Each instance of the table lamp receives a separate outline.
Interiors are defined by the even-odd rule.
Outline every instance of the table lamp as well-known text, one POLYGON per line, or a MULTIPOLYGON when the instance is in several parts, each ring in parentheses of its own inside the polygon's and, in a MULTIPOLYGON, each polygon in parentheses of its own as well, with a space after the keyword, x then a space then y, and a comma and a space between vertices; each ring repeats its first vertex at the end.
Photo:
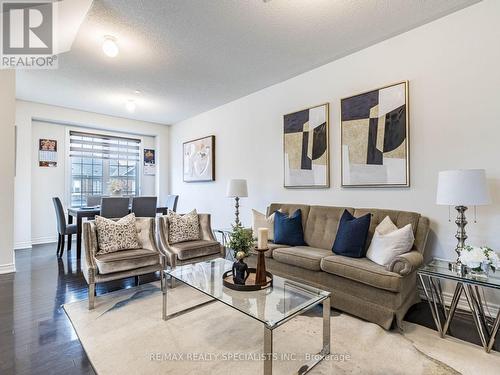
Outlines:
POLYGON ((465 212, 469 206, 488 205, 491 201, 486 178, 485 169, 463 169, 461 170, 449 170, 439 172, 438 182, 436 204, 441 205, 454 206, 458 213, 457 217, 455 221, 458 227, 457 232, 455 236, 458 242, 455 250, 459 257, 462 250, 465 246, 465 242, 467 238, 465 227, 467 223, 465 212))
POLYGON ((239 219, 239 199, 242 197, 248 197, 247 182, 245 179, 233 179, 228 182, 227 189, 227 197, 235 198, 235 226, 241 226, 241 223, 239 219))

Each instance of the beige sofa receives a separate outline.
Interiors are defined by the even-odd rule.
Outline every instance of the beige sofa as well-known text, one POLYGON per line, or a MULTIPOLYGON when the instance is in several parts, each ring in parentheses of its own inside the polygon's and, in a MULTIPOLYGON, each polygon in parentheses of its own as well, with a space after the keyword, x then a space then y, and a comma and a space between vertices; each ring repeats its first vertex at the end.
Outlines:
POLYGON ((269 244, 270 249, 266 263, 267 270, 275 274, 331 291, 333 307, 377 324, 388 330, 395 323, 399 326, 408 309, 419 300, 416 285, 416 269, 423 263, 423 254, 429 229, 429 220, 417 213, 412 212, 378 209, 364 209, 345 207, 331 207, 273 203, 268 208, 268 214, 280 209, 287 213, 292 213, 297 209, 301 209, 305 241, 307 246, 290 247, 278 244, 269 244), (398 257, 386 268, 375 263, 366 258, 352 258, 333 254, 332 249, 339 221, 345 209, 357 217, 371 212, 372 216, 367 244, 368 248, 376 226, 388 215, 399 228, 412 223, 415 239, 412 251, 398 257))

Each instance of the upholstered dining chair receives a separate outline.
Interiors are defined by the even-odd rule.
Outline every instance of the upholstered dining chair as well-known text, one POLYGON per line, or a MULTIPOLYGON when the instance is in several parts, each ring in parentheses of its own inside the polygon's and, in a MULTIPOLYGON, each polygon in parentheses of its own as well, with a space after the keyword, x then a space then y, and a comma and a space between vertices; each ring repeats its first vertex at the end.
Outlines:
POLYGON ((168 195, 167 197, 166 206, 169 210, 176 212, 179 195, 168 195))
POLYGON ((100 216, 108 218, 120 218, 128 215, 129 211, 129 198, 125 197, 103 197, 101 203, 100 216))
POLYGON ((71 241, 72 235, 77 233, 77 224, 67 224, 65 215, 63 207, 61 201, 58 197, 53 197, 52 199, 54 206, 56 215, 58 236, 57 257, 62 257, 64 251, 65 239, 67 235, 68 237, 67 251, 71 251, 71 241))
POLYGON ((165 267, 165 256, 161 253, 156 244, 156 227, 155 218, 146 218, 143 217, 135 219, 135 224, 141 248, 136 249, 124 250, 102 254, 98 254, 99 250, 99 239, 97 235, 97 228, 94 220, 83 222, 83 237, 85 248, 85 262, 83 262, 83 274, 88 284, 89 310, 93 309, 95 304, 96 296, 95 292, 96 284, 131 277, 136 277, 136 279, 141 275, 152 273, 160 271, 161 286, 164 286, 164 276, 163 271, 165 267))
POLYGON ((142 196, 140 197, 134 197, 132 201, 132 207, 131 211, 135 214, 136 217, 156 217, 157 205, 157 197, 151 196, 142 196))
POLYGON ((99 206, 101 203, 101 199, 104 197, 101 195, 88 195, 86 199, 86 204, 88 207, 92 207, 99 206))

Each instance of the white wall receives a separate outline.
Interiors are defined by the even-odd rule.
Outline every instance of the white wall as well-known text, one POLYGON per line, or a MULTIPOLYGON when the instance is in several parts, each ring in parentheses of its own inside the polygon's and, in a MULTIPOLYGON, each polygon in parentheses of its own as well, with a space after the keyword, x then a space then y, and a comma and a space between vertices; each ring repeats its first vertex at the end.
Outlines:
POLYGON ((0 128, 2 143, 2 157, 0 157, 0 173, 1 177, 0 190, 0 274, 15 271, 15 263, 13 249, 13 222, 14 206, 13 202, 14 194, 15 132, 14 128, 15 116, 15 72, 11 70, 0 70, 0 128))
POLYGON ((360 207, 375 207, 417 211, 430 218, 432 231, 427 248, 427 256, 454 258, 456 224, 448 222, 448 208, 435 205, 437 175, 440 170, 462 168, 486 168, 494 203, 478 209, 479 222, 474 225, 470 211, 468 230, 470 244, 487 244, 500 251, 500 150, 498 145, 500 137, 500 44, 500 0, 487 0, 463 10, 286 81, 174 125, 171 129, 171 192, 180 194, 179 209, 184 212, 192 208, 212 213, 214 226, 228 227, 233 220, 233 202, 225 197, 226 182, 231 178, 247 178, 249 186, 249 198, 242 199, 241 215, 244 224, 250 225, 251 207, 262 210, 273 201, 360 207), (410 80, 410 119, 411 187, 407 189, 340 188, 340 144, 339 99, 401 80, 410 80), (331 188, 323 190, 295 190, 283 188, 282 117, 286 113, 330 101, 331 188), (182 183, 182 142, 210 134, 216 135, 216 183, 182 183))
MULTIPOLYGON (((138 121, 65 108, 17 100, 16 105, 16 124, 18 128, 15 188, 14 241, 15 248, 22 248, 31 247, 32 241, 41 242, 53 239, 55 225, 53 208, 50 199, 53 195, 51 189, 65 199, 65 190, 64 177, 62 183, 54 183, 51 174, 62 176, 57 173, 63 170, 58 168, 54 171, 44 171, 36 170, 35 174, 36 178, 32 179, 32 173, 38 162, 36 147, 39 130, 41 138, 51 135, 61 137, 64 144, 64 126, 54 125, 47 129, 47 134, 42 130, 33 128, 33 121, 54 122, 72 127, 82 127, 89 128, 99 131, 117 132, 143 136, 150 140, 154 138, 154 144, 147 143, 157 150, 157 173, 154 179, 154 189, 152 190, 151 181, 145 184, 146 189, 142 193, 146 195, 153 194, 158 195, 160 201, 165 201, 168 194, 169 130, 168 125, 138 121), (48 176, 38 176, 38 172, 48 176)), ((59 161, 63 163, 64 153, 58 152, 59 161)))
MULTIPOLYGON (((155 137, 138 135, 132 135, 120 132, 103 132, 98 130, 39 121, 32 121, 32 144, 31 148, 32 156, 31 173, 32 185, 38 188, 31 191, 31 240, 32 244, 48 243, 57 241, 56 219, 52 201, 52 197, 57 196, 61 198, 64 207, 68 207, 70 202, 69 170, 70 166, 67 162, 69 155, 69 146, 67 142, 70 130, 108 134, 123 136, 134 137, 141 140, 141 156, 143 148, 155 148, 155 137), (38 145, 41 138, 53 139, 58 141, 58 160, 57 167, 51 168, 39 167, 38 160, 38 145)), ((156 190, 155 176, 142 174, 142 163, 140 163, 140 195, 157 195, 156 190)))

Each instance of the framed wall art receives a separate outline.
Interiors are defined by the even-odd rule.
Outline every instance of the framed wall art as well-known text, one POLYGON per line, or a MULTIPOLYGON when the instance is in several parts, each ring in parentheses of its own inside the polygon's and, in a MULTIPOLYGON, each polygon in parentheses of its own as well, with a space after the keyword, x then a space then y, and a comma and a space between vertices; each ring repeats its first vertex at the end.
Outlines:
POLYGON ((408 187, 410 183, 409 172, 409 135, 408 82, 404 81, 371 91, 341 99, 341 170, 343 187, 408 187))
POLYGON ((215 181, 215 136, 209 136, 193 140, 183 143, 183 182, 198 182, 215 181))
POLYGON ((155 175, 156 169, 156 156, 155 149, 150 149, 144 148, 143 151, 143 167, 144 175, 155 175))
POLYGON ((57 167, 57 140, 49 139, 39 139, 39 167, 57 167))
POLYGON ((329 104, 327 103, 299 111, 284 115, 284 187, 289 188, 328 188, 330 183, 329 178, 329 104))

